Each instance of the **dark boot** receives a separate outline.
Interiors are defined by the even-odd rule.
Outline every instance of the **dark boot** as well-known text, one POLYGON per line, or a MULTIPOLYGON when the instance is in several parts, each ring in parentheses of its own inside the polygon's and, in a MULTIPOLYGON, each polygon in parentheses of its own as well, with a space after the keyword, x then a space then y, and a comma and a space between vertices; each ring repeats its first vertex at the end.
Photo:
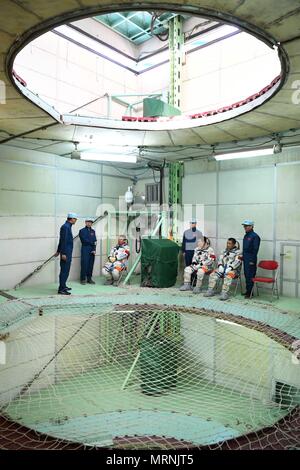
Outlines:
POLYGON ((71 293, 67 290, 58 290, 58 294, 63 295, 71 295, 71 293))

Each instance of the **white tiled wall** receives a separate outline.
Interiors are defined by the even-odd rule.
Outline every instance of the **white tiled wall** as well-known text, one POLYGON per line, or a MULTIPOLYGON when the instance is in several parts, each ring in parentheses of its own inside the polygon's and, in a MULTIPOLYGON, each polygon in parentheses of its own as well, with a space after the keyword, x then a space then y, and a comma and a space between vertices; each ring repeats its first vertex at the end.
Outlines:
MULTIPOLYGON (((24 48, 17 57, 15 63, 16 71, 26 80, 28 88, 54 106, 61 112, 67 112, 105 94, 113 95, 139 93, 166 93, 169 89, 170 63, 165 63, 138 75, 81 47, 49 31, 24 48)), ((183 113, 194 113, 216 108, 239 101, 257 92, 270 83, 280 71, 279 61, 274 52, 267 46, 244 32, 186 55, 182 73, 183 80, 182 86, 181 109, 183 113)), ((79 21, 78 25, 121 50, 127 48, 126 53, 133 57, 139 56, 138 48, 126 40, 121 40, 120 36, 92 20, 88 20, 91 31, 79 21)), ((102 98, 82 109, 81 113, 105 117, 107 113, 107 98, 102 98)), ((119 118, 126 113, 126 107, 112 101, 111 116, 119 118)), ((151 39, 140 49, 149 52, 158 49, 157 39, 151 39)), ((132 103, 139 100, 123 97, 125 101, 132 103)), ((138 114, 142 115, 142 105, 138 105, 138 114)), ((150 58, 148 66, 152 64, 150 58)))
MULTIPOLYGON (((73 211, 79 214, 79 219, 73 229, 74 236, 84 225, 84 217, 100 215, 99 210, 102 201, 106 201, 112 206, 117 206, 119 195, 123 196, 130 184, 130 180, 122 176, 110 167, 103 166, 103 173, 113 176, 101 176, 102 166, 94 163, 75 161, 35 151, 5 146, 1 146, 0 155, 0 289, 11 288, 56 251, 59 228, 65 222, 67 212, 73 211)), ((58 261, 51 263, 36 276, 30 280, 28 284, 40 284, 48 282, 55 282, 58 265, 58 261)), ((80 249, 79 242, 76 241, 70 279, 79 279, 79 263, 80 249)), ((100 244, 99 242, 95 266, 95 275, 100 273, 100 244)))

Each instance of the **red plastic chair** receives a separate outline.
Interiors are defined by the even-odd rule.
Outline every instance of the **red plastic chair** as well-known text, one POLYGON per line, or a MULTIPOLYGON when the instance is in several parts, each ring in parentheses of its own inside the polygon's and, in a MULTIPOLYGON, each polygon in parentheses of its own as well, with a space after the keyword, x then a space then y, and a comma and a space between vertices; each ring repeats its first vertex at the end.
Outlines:
POLYGON ((277 280, 279 264, 277 261, 271 260, 263 260, 258 263, 258 267, 265 270, 274 272, 273 273, 273 277, 269 277, 257 276, 251 279, 254 283, 251 293, 251 298, 253 295, 254 288, 256 284, 256 287, 257 291, 257 295, 259 295, 258 285, 259 283, 268 284, 272 284, 272 301, 274 297, 274 293, 279 299, 279 296, 277 280))

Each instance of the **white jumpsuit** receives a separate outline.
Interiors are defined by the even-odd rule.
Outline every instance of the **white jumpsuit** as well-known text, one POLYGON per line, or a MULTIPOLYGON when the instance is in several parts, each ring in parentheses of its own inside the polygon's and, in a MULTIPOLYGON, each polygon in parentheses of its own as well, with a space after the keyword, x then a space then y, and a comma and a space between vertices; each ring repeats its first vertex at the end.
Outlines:
POLYGON ((193 273, 197 273, 197 280, 196 287, 201 287, 203 279, 205 274, 210 272, 213 268, 216 257, 212 248, 210 247, 204 249, 198 248, 195 249, 191 265, 186 267, 184 270, 184 284, 191 284, 191 278, 193 273))
POLYGON ((111 258, 115 258, 115 262, 108 261, 104 266, 102 270, 102 274, 108 278, 112 278, 116 282, 120 277, 120 273, 125 269, 128 263, 128 260, 130 253, 129 245, 125 244, 123 245, 117 245, 113 247, 110 253, 109 259, 111 258))
POLYGON ((214 289, 218 279, 224 278, 222 292, 228 292, 233 279, 236 277, 238 272, 241 265, 241 252, 238 248, 234 248, 231 250, 225 250, 220 256, 218 260, 218 268, 211 273, 209 279, 209 289, 212 290, 214 289))

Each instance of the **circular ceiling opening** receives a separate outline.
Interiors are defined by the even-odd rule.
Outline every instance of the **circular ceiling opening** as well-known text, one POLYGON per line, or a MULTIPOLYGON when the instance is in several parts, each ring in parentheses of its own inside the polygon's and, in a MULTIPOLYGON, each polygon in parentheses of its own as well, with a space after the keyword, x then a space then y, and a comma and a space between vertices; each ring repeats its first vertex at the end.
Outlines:
POLYGON ((194 128, 226 120, 254 109, 270 98, 280 87, 282 79, 281 62, 276 45, 243 31, 235 24, 226 24, 214 18, 196 16, 190 12, 141 10, 137 11, 127 10, 101 14, 60 25, 35 38, 19 51, 13 63, 13 76, 15 84, 26 97, 63 124, 72 125, 132 130, 166 130, 194 128))

